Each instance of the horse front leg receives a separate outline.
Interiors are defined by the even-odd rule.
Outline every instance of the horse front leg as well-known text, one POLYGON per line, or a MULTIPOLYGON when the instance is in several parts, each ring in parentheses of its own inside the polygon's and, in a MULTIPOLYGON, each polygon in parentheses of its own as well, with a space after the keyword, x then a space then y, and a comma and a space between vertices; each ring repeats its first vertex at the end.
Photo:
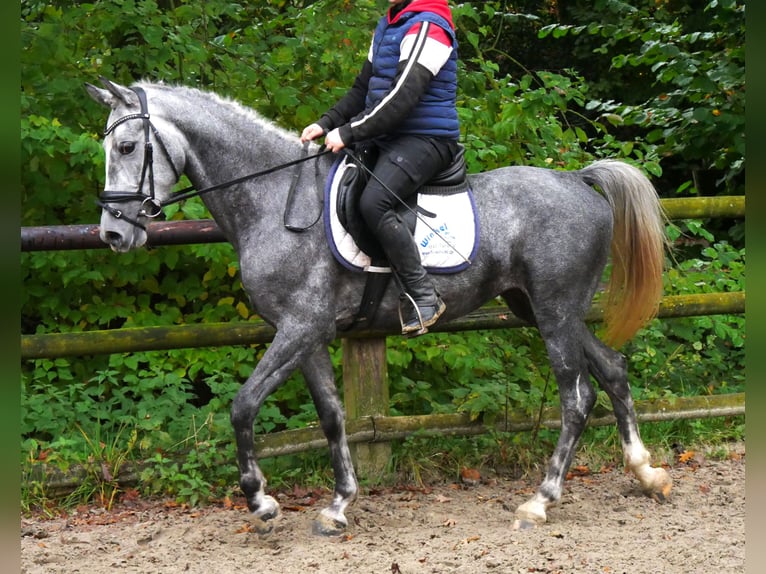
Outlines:
POLYGON ((355 500, 358 492, 358 485, 346 437, 344 411, 338 393, 329 352, 326 348, 322 348, 307 359, 301 367, 317 411, 322 429, 327 439, 335 481, 334 493, 331 504, 322 510, 319 516, 313 523, 313 533, 321 535, 329 536, 341 534, 349 526, 345 513, 347 506, 355 500))
POLYGON ((240 475, 240 486, 245 496, 249 510, 258 518, 265 521, 272 519, 279 514, 279 505, 273 497, 265 494, 266 479, 257 463, 254 447, 254 421, 265 399, 285 381, 306 354, 298 351, 305 348, 303 344, 297 345, 291 343, 291 339, 277 332, 269 348, 252 373, 234 398, 231 409, 230 418, 234 431, 237 448, 237 458, 240 475))
POLYGON ((555 336, 547 338, 542 331, 559 390, 561 411, 561 431, 544 479, 532 498, 518 507, 515 513, 514 530, 533 528, 547 522, 547 509, 560 500, 566 475, 576 451, 577 445, 586 425, 587 418, 596 402, 596 393, 590 380, 580 341, 572 334, 578 331, 570 325, 557 327, 555 336))
POLYGON ((633 400, 628 382, 625 356, 607 347, 588 331, 589 336, 586 340, 585 351, 591 373, 610 398, 616 419, 624 456, 625 466, 631 470, 640 483, 644 492, 658 502, 666 502, 672 488, 672 479, 664 468, 650 466, 650 454, 641 440, 633 400))

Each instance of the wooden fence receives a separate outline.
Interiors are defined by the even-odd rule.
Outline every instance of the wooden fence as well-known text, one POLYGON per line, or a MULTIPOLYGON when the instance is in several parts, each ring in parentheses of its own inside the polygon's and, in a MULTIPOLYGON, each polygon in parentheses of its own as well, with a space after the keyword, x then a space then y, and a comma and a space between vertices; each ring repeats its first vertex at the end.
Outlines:
MULTIPOLYGON (((538 419, 532 420, 523 413, 509 412, 498 424, 486 425, 463 414, 388 417, 388 394, 386 360, 386 337, 398 333, 381 331, 358 332, 342 340, 344 402, 347 415, 347 430, 360 476, 376 475, 384 468, 390 458, 390 441, 418 433, 422 435, 466 435, 483 433, 493 428, 510 431, 528 430, 537 427, 559 428, 558 408, 545 409, 538 419)), ((264 322, 245 322, 133 328, 75 333, 21 335, 21 356, 23 360, 69 356, 226 345, 245 345, 270 342, 275 331, 264 322)), ((734 394, 679 398, 669 401, 638 402, 635 407, 641 421, 744 415, 745 393, 734 394)), ((22 251, 105 248, 98 238, 98 225, 21 228, 22 251)), ((659 318, 722 314, 740 314, 745 312, 745 292, 664 297, 660 305, 659 318)), ((743 218, 745 214, 745 196, 724 196, 720 197, 661 200, 668 219, 743 218)), ((225 241, 213 220, 183 222, 156 222, 148 225, 149 241, 153 246, 225 241)), ((270 434, 257 439, 257 451, 261 457, 293 453, 327 445, 319 429, 313 427, 270 434)), ((504 307, 481 308, 462 318, 435 326, 431 331, 442 332, 519 327, 525 324, 504 307)), ((600 411, 592 415, 589 425, 613 424, 614 419, 610 412, 600 411)), ((596 305, 586 319, 592 323, 601 320, 601 309, 596 305)))

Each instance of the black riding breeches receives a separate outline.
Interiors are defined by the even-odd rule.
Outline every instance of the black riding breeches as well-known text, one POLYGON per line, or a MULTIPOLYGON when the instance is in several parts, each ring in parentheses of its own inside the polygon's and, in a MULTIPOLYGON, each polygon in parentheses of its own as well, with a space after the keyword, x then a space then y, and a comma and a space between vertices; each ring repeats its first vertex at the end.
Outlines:
POLYGON ((457 149, 457 141, 419 136, 400 136, 375 141, 377 152, 377 159, 373 171, 375 176, 370 178, 360 198, 360 210, 367 226, 374 232, 378 227, 379 222, 385 213, 395 208, 412 195, 425 183, 453 162, 457 149))

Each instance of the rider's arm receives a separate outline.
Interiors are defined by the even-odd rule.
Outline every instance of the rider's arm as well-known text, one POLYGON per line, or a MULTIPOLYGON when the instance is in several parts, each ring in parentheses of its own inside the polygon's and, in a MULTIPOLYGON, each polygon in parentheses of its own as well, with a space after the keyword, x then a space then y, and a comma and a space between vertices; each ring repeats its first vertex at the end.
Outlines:
POLYGON ((339 128, 340 137, 346 145, 389 133, 397 125, 407 117, 417 104, 433 78, 448 60, 452 50, 451 43, 446 33, 437 25, 427 22, 423 22, 415 25, 402 41, 397 74, 389 91, 374 108, 364 111, 339 128))
POLYGON ((365 102, 369 81, 372 74, 372 65, 370 60, 367 59, 362 69, 356 78, 353 85, 343 98, 338 101, 331 109, 324 113, 316 123, 321 126, 326 133, 333 129, 346 123, 353 117, 357 115, 363 111, 365 107, 365 102))

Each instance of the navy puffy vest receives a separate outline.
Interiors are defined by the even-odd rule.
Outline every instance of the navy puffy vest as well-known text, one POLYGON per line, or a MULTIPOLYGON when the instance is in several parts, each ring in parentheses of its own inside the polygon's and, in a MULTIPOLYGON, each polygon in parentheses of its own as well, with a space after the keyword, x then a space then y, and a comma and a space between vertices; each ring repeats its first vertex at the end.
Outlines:
POLYGON ((410 115, 397 129, 398 134, 426 135, 458 139, 460 135, 458 118, 455 106, 457 86, 457 43, 454 32, 449 24, 442 16, 429 12, 410 12, 404 14, 390 26, 385 15, 381 19, 376 28, 373 41, 373 72, 370 80, 366 104, 367 109, 371 109, 383 98, 390 88, 396 72, 399 61, 399 46, 407 31, 417 22, 427 21, 438 25, 444 29, 452 41, 453 49, 449 59, 431 82, 426 92, 410 115))

